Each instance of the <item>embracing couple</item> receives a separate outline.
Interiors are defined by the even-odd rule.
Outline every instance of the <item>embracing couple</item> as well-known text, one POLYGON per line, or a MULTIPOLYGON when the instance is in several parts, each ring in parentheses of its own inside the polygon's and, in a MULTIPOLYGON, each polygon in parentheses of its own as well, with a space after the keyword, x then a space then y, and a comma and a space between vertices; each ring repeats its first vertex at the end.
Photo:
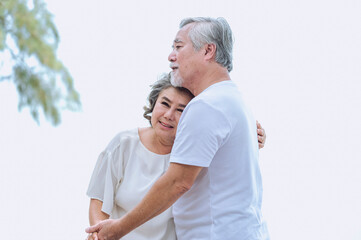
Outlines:
POLYGON ((89 214, 91 227, 86 229, 89 239, 167 240, 269 240, 268 230, 261 214, 262 194, 262 183, 258 160, 258 149, 264 145, 265 132, 252 116, 235 84, 230 78, 229 73, 232 69, 232 57, 233 39, 232 32, 226 20, 222 18, 186 18, 180 24, 180 28, 173 42, 173 50, 169 56, 171 74, 162 76, 154 85, 148 98, 149 106, 145 107, 144 116, 150 121, 151 127, 120 132, 100 155, 94 170, 87 193, 91 199, 89 214))

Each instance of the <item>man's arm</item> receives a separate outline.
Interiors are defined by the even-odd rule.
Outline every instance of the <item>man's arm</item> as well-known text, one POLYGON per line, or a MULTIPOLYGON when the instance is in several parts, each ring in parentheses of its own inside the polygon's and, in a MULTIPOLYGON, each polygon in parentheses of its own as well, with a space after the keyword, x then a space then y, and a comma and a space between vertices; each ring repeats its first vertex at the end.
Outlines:
POLYGON ((85 229, 87 233, 98 232, 98 236, 99 240, 107 239, 108 240, 117 240, 142 224, 166 210, 180 197, 191 188, 202 167, 186 165, 175 163, 171 163, 168 169, 163 176, 162 176, 157 180, 144 198, 135 208, 120 219, 113 220, 111 219, 103 221, 94 226, 85 229))

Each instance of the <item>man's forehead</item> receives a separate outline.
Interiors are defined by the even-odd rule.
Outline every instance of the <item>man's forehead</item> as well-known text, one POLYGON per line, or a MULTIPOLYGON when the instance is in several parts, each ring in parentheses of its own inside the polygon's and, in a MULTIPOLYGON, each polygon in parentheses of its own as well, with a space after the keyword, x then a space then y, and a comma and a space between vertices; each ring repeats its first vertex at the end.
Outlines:
POLYGON ((184 42, 182 43, 186 42, 186 41, 188 37, 189 25, 185 25, 187 26, 182 27, 178 32, 174 40, 174 43, 179 43, 184 42))

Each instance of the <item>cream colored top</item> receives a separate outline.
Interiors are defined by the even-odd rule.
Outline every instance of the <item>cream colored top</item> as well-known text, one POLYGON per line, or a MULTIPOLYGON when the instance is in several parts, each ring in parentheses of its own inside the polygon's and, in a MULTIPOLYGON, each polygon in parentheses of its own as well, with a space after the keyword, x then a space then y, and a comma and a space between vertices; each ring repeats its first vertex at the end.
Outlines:
MULTIPOLYGON (((98 159, 91 178, 87 193, 90 198, 99 200, 103 202, 102 211, 110 215, 111 218, 119 218, 135 207, 143 198, 155 181, 165 172, 169 165, 169 154, 165 155, 156 154, 150 151, 141 143, 137 129, 119 132, 100 155, 98 159)), ((123 238, 125 240, 175 240, 176 238, 174 223, 172 213, 172 208, 166 209, 166 211, 137 228, 123 238)))

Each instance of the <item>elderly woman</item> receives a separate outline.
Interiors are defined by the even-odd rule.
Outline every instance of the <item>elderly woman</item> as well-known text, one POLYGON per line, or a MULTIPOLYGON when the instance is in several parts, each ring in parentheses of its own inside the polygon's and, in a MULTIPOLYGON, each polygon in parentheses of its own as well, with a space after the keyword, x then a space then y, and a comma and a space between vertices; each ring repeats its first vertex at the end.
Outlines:
MULTIPOLYGON (((91 226, 104 219, 113 218, 119 218, 136 206, 145 195, 155 181, 168 169, 170 153, 172 148, 176 133, 178 122, 183 111, 187 104, 194 96, 187 89, 179 87, 172 87, 169 75, 163 75, 152 87, 151 92, 148 97, 149 107, 144 107, 145 111, 143 116, 150 121, 150 127, 135 129, 124 131, 116 135, 99 157, 92 175, 87 193, 90 198, 89 219, 91 226)), ((171 240, 176 239, 175 229, 172 214, 172 209, 170 208, 163 213, 142 225, 121 239, 138 240, 171 240)), ((258 123, 258 130, 259 145, 262 149, 265 139, 264 131, 258 123)), ((97 239, 97 234, 93 233, 92 235, 88 235, 88 240, 97 239)))

